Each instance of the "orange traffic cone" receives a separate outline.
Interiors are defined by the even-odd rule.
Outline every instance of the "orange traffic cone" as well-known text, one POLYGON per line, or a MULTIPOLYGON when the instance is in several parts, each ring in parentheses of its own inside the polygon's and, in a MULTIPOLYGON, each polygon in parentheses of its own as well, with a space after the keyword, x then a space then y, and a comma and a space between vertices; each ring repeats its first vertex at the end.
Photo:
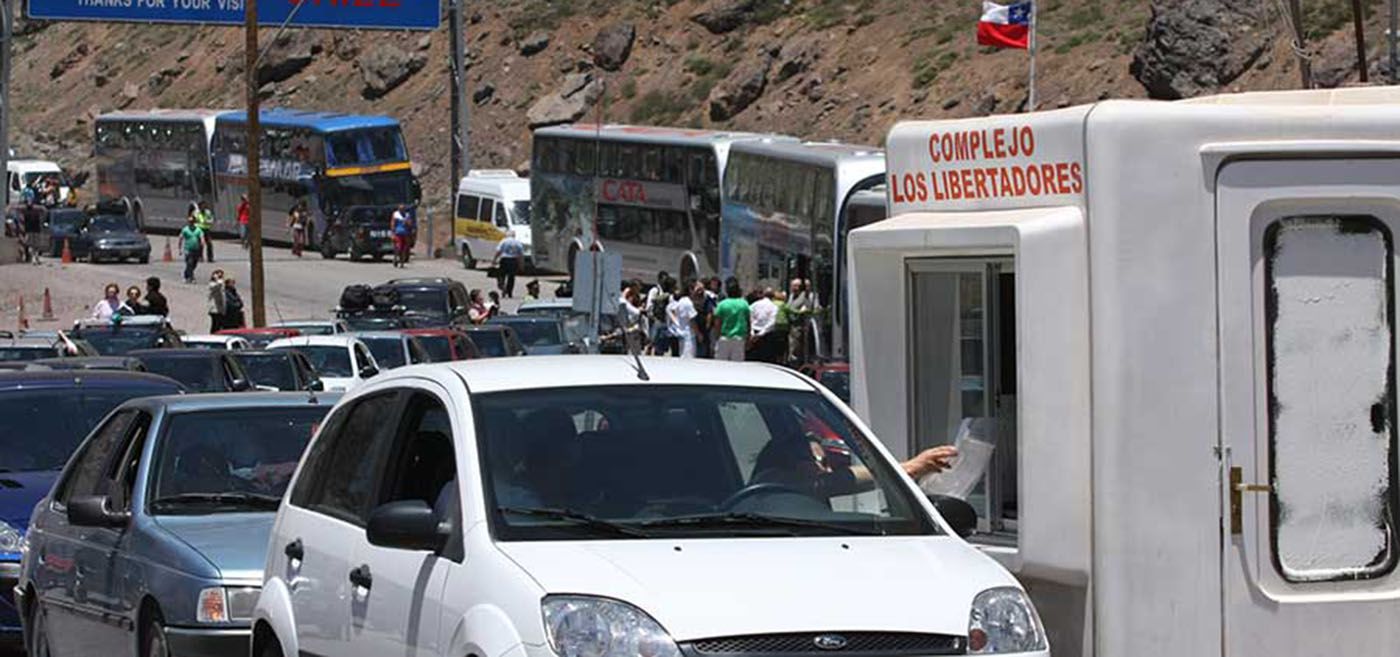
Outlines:
POLYGON ((71 264, 75 261, 70 246, 69 240, 65 238, 61 256, 61 260, 63 264, 71 264))
POLYGON ((41 321, 49 322, 56 321, 53 310, 50 291, 49 288, 45 288, 43 298, 43 303, 41 321))
POLYGON ((19 295, 19 329, 24 330, 29 328, 29 322, 27 316, 23 295, 19 295))
POLYGON ((168 263, 174 261, 170 239, 168 236, 165 242, 164 252, 161 260, 168 263))

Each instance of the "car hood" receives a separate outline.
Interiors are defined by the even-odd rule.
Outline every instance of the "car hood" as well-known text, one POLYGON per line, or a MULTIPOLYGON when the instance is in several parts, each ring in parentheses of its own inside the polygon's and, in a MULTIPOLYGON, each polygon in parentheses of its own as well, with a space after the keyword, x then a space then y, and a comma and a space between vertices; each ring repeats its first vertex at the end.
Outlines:
POLYGON ((141 241, 145 241, 145 236, 138 232, 126 230, 117 230, 115 231, 91 231, 90 236, 94 239, 103 239, 122 240, 141 241))
POLYGON ((359 379, 348 377, 335 377, 321 376, 320 378, 327 392, 346 392, 354 388, 359 383, 359 379))
POLYGON ((527 355, 563 355, 569 353, 568 345, 562 344, 556 345, 534 345, 525 347, 527 355))
POLYGON ((56 471, 18 472, 8 472, 0 473, 0 520, 20 529, 27 526, 35 506, 49 492, 60 473, 56 471))
POLYGON ((253 580, 261 582, 270 532, 275 519, 275 512, 258 513, 216 514, 196 516, 159 516, 154 519, 157 525, 198 552, 217 568, 224 578, 231 580, 253 580))
POLYGON ((1016 586, 1013 578, 995 562, 959 539, 948 537, 839 537, 829 538, 660 539, 621 541, 518 542, 497 545, 549 594, 579 594, 603 596, 632 603, 652 616, 679 641, 739 635, 798 632, 853 631, 921 632, 965 635, 973 597, 989 587, 1016 586))

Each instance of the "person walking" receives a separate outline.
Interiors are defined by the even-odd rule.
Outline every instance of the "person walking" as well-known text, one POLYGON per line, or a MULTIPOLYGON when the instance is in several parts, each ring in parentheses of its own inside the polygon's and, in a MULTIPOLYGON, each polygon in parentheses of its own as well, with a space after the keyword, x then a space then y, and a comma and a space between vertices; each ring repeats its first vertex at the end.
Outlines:
POLYGON ((306 219, 302 204, 299 202, 291 207, 288 213, 288 226, 291 231, 293 240, 292 249, 292 254, 299 258, 303 255, 304 247, 306 243, 306 219))
POLYGON ((146 291, 145 295, 146 301, 144 308, 145 314, 160 316, 169 316, 169 310, 168 303, 161 291, 161 280, 157 277, 150 277, 146 279, 146 291))
POLYGON ((392 236, 394 247, 394 267, 403 268, 408 263, 411 237, 413 229, 411 220, 404 205, 399 205, 391 217, 392 236))
POLYGON ((696 358, 696 349, 694 325, 697 315, 693 298, 696 290, 692 289, 689 294, 683 293, 674 294, 667 308, 668 329, 673 342, 672 355, 678 355, 682 358, 696 358))
POLYGON ((214 226, 214 216, 207 202, 202 200, 195 205, 194 212, 197 217, 199 226, 204 234, 204 242, 207 261, 212 264, 215 262, 214 255, 212 234, 214 226))
POLYGON ((745 360, 745 353, 750 331, 750 306, 743 296, 741 287, 736 279, 731 277, 726 284, 726 297, 718 303, 713 314, 712 327, 719 337, 715 352, 715 359, 741 362, 745 360))
POLYGON ((41 264, 41 252, 43 251, 45 230, 44 221, 47 211, 30 200, 27 200, 20 213, 21 217, 20 225, 22 233, 22 242, 28 261, 37 266, 41 264))
POLYGON ((223 329, 230 329, 242 328, 246 325, 244 313, 244 305, 236 286, 235 278, 229 277, 224 279, 224 286, 225 306, 223 316, 223 329))
POLYGON ((199 228, 196 218, 192 212, 187 218, 186 225, 180 232, 180 238, 182 253, 185 262, 184 281, 189 284, 193 284, 195 280, 194 276, 196 267, 199 261, 204 247, 205 237, 204 231, 199 228))
POLYGON ((517 239, 515 230, 509 230, 498 244, 493 259, 493 267, 499 267, 498 287, 506 298, 512 298, 517 275, 524 267, 524 244, 517 239))
POLYGON ((236 212, 241 245, 245 250, 250 248, 249 235, 249 228, 251 213, 251 209, 247 194, 241 194, 240 201, 236 212))
POLYGON ((748 356, 749 360, 773 363, 777 362, 773 352, 773 333, 776 326, 778 309, 772 298, 773 292, 772 287, 764 289, 757 295, 757 299, 750 306, 751 342, 748 356))
POLYGON ((213 334, 223 329, 224 318, 227 306, 227 300, 224 281, 224 271, 215 269, 211 274, 207 288, 207 300, 206 307, 210 320, 210 328, 209 333, 213 334))
POLYGON ((666 355, 672 353, 674 341, 669 330, 669 321, 668 310, 674 296, 676 282, 668 276, 657 286, 659 290, 654 296, 649 292, 648 316, 651 322, 651 354, 656 355, 666 355))
POLYGON ((95 304, 90 319, 106 321, 120 316, 133 314, 130 308, 123 303, 119 297, 121 289, 115 282, 107 284, 104 288, 104 297, 95 304))

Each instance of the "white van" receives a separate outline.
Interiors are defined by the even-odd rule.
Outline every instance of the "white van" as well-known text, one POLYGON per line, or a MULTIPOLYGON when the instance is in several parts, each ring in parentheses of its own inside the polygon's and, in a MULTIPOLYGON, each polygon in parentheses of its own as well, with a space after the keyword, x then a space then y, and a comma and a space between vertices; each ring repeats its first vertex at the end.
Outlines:
POLYGON ((954 534, 972 514, 943 515, 834 395, 793 371, 757 364, 617 356, 543 356, 403 367, 375 377, 340 400, 308 448, 272 529, 262 589, 253 613, 254 657, 417 655, 423 657, 750 657, 777 656, 919 657, 973 654, 1049 655, 1042 627, 1024 592, 1007 571, 954 534))
POLYGON ((889 219, 851 232, 854 406, 897 455, 951 440, 970 421, 982 429, 963 438, 964 454, 992 452, 980 489, 968 498, 980 511, 980 531, 970 539, 1018 575, 1041 611, 1057 655, 1121 657, 1400 654, 1400 555, 1397 470, 1395 237, 1400 227, 1400 89, 1360 88, 1347 90, 1241 94, 1179 102, 1113 101, 1035 114, 897 124, 887 138, 889 219))
POLYGON ((454 215, 454 243, 465 267, 474 268, 478 262, 490 262, 494 256, 497 245, 505 236, 507 231, 514 231, 516 238, 525 245, 526 267, 533 267, 533 258, 530 219, 531 200, 529 179, 520 177, 512 170, 472 170, 460 181, 454 215))
POLYGON ((27 159, 9 159, 7 163, 8 181, 6 191, 6 201, 7 205, 21 202, 23 187, 33 184, 46 177, 52 176, 57 178, 60 182, 59 193, 59 203, 67 202, 71 189, 69 179, 58 164, 50 161, 27 159))

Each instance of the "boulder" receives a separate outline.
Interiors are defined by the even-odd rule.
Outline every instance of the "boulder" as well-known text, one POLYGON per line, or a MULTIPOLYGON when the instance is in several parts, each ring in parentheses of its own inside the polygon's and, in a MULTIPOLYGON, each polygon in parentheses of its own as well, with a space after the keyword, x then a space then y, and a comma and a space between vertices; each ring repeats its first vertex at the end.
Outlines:
POLYGON ((787 80, 810 69, 819 57, 822 51, 821 44, 811 37, 806 39, 795 39, 786 41, 778 52, 776 62, 775 82, 779 83, 787 80))
POLYGON ((602 95, 603 87, 601 80, 592 79, 571 94, 564 94, 561 90, 543 97, 532 106, 527 113, 528 126, 532 129, 548 126, 574 122, 583 117, 602 95))
POLYGON ((537 54, 545 50, 549 46, 551 37, 549 33, 541 30, 532 33, 519 43, 519 49, 520 54, 527 57, 537 54))
POLYGON ((54 64, 50 72, 50 79, 56 79, 61 77, 69 70, 88 56, 90 49, 87 43, 79 43, 76 47, 54 64))
POLYGON ((746 23, 750 18, 755 5, 755 0, 711 0, 698 12, 690 16, 691 20, 700 25, 713 34, 724 34, 734 30, 746 23))
POLYGON ((767 85, 769 72, 772 67, 773 57, 765 53, 759 57, 748 61, 735 68, 726 79, 711 92, 709 99, 709 114, 712 121, 725 121, 737 116, 761 97, 767 85))
POLYGON ((490 100, 494 96, 496 89, 491 83, 484 83, 474 91, 472 97, 475 104, 480 105, 490 100))
POLYGON ((128 82, 124 84, 118 103, 119 107, 124 108, 130 105, 139 98, 141 94, 139 85, 132 82, 128 82))
POLYGON ((606 27, 598 32, 592 44, 592 49, 594 61, 599 67, 609 71, 618 71, 629 58, 636 33, 635 26, 630 23, 617 23, 606 27))
POLYGON ((424 68, 427 62, 426 56, 421 53, 408 53, 394 46, 381 43, 362 57, 359 63, 364 86, 362 90, 362 96, 367 99, 376 99, 386 95, 416 73, 424 68))
POLYGON ((1272 45, 1275 35, 1270 5, 1266 3, 1224 2, 1219 0, 1158 0, 1152 4, 1152 13, 1143 43, 1137 48, 1129 71, 1144 87, 1151 98, 1172 100, 1216 92, 1232 82, 1251 67, 1272 45))
POLYGON ((287 32, 278 37, 264 53, 256 71, 258 84, 274 83, 289 79, 304 69, 314 61, 315 55, 310 41, 301 37, 301 32, 287 32))

